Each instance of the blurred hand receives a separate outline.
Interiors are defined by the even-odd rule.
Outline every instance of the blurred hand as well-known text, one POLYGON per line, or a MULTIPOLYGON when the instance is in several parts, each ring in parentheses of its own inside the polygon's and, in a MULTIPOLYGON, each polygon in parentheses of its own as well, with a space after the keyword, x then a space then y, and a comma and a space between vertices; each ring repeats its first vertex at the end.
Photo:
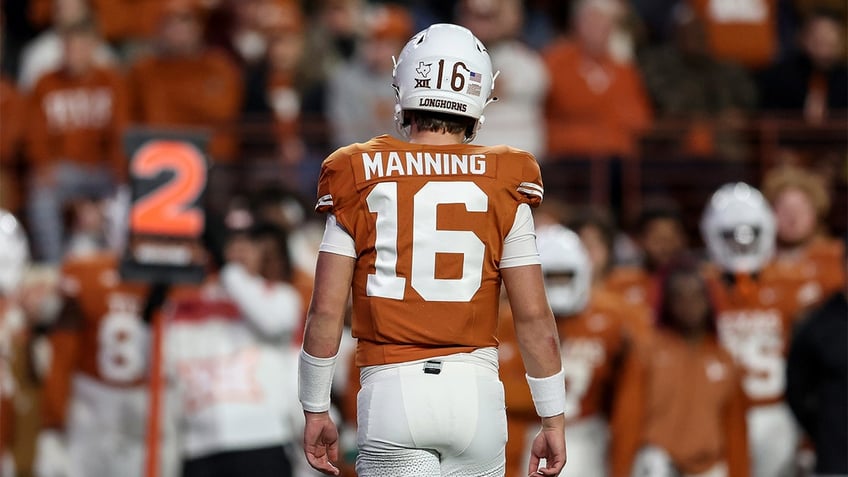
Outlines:
POLYGON ((304 412, 306 421, 304 431, 304 450, 307 460, 312 467, 321 472, 328 475, 339 475, 339 469, 331 462, 337 462, 339 458, 339 436, 337 428, 330 417, 328 412, 316 413, 304 412))
POLYGON ((556 476, 560 474, 566 462, 565 429, 565 418, 563 413, 559 415, 542 419, 543 427, 533 441, 528 472, 528 476, 556 476), (546 459, 545 467, 539 467, 541 459, 546 459))

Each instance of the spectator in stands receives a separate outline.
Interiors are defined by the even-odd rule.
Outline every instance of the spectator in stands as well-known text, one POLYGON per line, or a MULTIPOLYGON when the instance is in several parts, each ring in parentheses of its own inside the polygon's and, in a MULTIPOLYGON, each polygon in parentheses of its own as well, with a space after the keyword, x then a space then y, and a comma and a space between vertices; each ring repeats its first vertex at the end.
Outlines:
MULTIPOLYGON (((12 80, 4 75, 0 75, 0 116, 2 123, 0 130, 0 209, 17 211, 20 203, 19 196, 18 161, 24 137, 26 104, 23 96, 18 90, 12 80)), ((2 32, 0 32, 0 57, 2 54, 2 32)))
POLYGON ((339 67, 340 63, 352 60, 355 53, 357 39, 363 32, 365 21, 365 2, 361 0, 321 0, 317 2, 317 8, 314 14, 315 20, 308 30, 307 39, 307 56, 311 59, 307 73, 310 77, 324 79, 339 67))
POLYGON ((336 147, 358 142, 364 142, 382 133, 395 130, 394 116, 395 112, 396 93, 392 88, 393 57, 399 53, 412 34, 412 19, 406 9, 396 4, 383 4, 375 7, 367 13, 365 36, 357 45, 357 52, 354 58, 337 66, 331 73, 328 79, 326 113, 332 132, 332 144, 336 147))
MULTIPOLYGON (((787 400, 796 418, 812 441, 816 454, 815 475, 848 475, 848 433, 844 424, 848 421, 848 359, 848 346, 845 338, 848 333, 848 289, 843 288, 830 296, 825 303, 813 312, 808 320, 801 325, 794 337, 789 353, 787 365, 787 400)), ((844 270, 848 269, 848 262, 844 256, 839 264, 844 270)))
POLYGON ((571 37, 557 41, 545 51, 544 56, 552 86, 548 90, 546 109, 548 154, 552 160, 568 156, 591 157, 629 157, 636 154, 639 133, 649 126, 651 118, 649 102, 638 71, 632 66, 615 62, 609 55, 609 42, 617 17, 618 9, 614 0, 579 0, 574 6, 571 37))
POLYGON ((627 362, 615 405, 612 432, 612 476, 617 477, 643 476, 698 475, 748 477, 750 470, 745 415, 745 397, 741 385, 741 373, 730 354, 719 346, 715 322, 715 310, 711 304, 707 286, 695 265, 677 265, 663 282, 659 319, 660 329, 648 345, 640 347, 627 362), (680 432, 685 429, 697 432, 680 432))
POLYGON ((780 0, 734 0, 726 1, 704 0, 686 0, 704 23, 710 50, 717 59, 734 62, 753 69, 764 68, 771 64, 777 56, 779 46, 778 29, 778 4, 780 0))
POLYGON ((635 241, 642 253, 642 265, 637 267, 619 267, 610 272, 606 284, 607 288, 621 296, 627 302, 634 306, 655 310, 658 304, 660 281, 670 265, 681 259, 687 249, 687 239, 682 217, 677 204, 672 201, 658 199, 647 203, 637 219, 635 241))
POLYGON ((843 288, 846 278, 841 259, 844 254, 844 243, 827 235, 825 224, 829 213, 831 200, 824 182, 820 177, 811 172, 795 166, 783 166, 769 171, 763 182, 763 192, 775 212, 777 231, 777 249, 775 257, 764 273, 775 276, 781 282, 791 284, 786 297, 792 301, 795 316, 819 304, 829 296, 843 288))
POLYGON ((237 149, 237 135, 233 129, 242 103, 243 87, 240 73, 232 61, 225 53, 206 48, 202 39, 201 11, 188 0, 168 0, 163 9, 160 19, 155 53, 134 63, 129 71, 129 81, 133 119, 146 126, 159 127, 208 128, 212 133, 208 151, 213 161, 226 163, 234 160, 237 149))
POLYGON ((760 87, 762 94, 762 108, 769 111, 795 113, 801 112, 807 121, 816 124, 822 123, 828 117, 838 113, 844 114, 848 106, 848 92, 845 87, 848 82, 848 73, 845 56, 845 19, 827 10, 817 10, 810 13, 804 22, 800 37, 801 51, 794 57, 790 58, 767 71, 761 76, 760 87))
POLYGON ((95 55, 99 39, 95 26, 89 19, 67 27, 62 31, 65 55, 63 67, 42 77, 36 85, 29 99, 26 146, 32 178, 28 207, 28 211, 38 258, 57 264, 62 254, 63 230, 61 216, 64 204, 73 199, 83 196, 103 196, 111 193, 116 182, 124 181, 126 173, 125 157, 122 150, 122 137, 127 121, 128 109, 124 81, 116 71, 97 66, 95 55))
POLYGON ((658 114, 666 120, 692 122, 682 140, 681 149, 689 155, 712 156, 718 148, 723 156, 731 155, 737 140, 731 131, 715 131, 716 126, 726 123, 732 126, 755 108, 757 99, 756 85, 744 69, 732 63, 717 59, 710 53, 703 21, 685 4, 680 4, 675 10, 671 20, 673 24, 673 41, 645 52, 641 61, 645 82, 658 114))
MULTIPOLYGON (((87 0, 50 0, 44 3, 49 7, 52 2, 52 26, 30 41, 24 48, 21 54, 18 84, 23 91, 30 91, 42 76, 62 66, 63 51, 61 31, 69 26, 91 19, 93 14, 87 0)), ((111 66, 116 62, 117 58, 106 42, 98 41, 94 54, 95 60, 99 66, 111 66)))
POLYGON ((499 99, 486 108, 485 125, 479 131, 474 142, 483 145, 508 144, 532 153, 539 159, 543 158, 545 142, 544 133, 543 102, 549 83, 545 66, 540 55, 517 39, 523 23, 522 1, 516 0, 497 0, 490 2, 466 0, 459 4, 458 22, 471 30, 487 47, 494 69, 502 71, 495 81, 495 96, 499 99))
POLYGON ((302 98, 312 86, 303 74, 304 45, 303 26, 300 10, 292 6, 292 10, 268 29, 267 68, 264 72, 262 91, 273 115, 274 131, 278 146, 278 154, 287 172, 285 176, 291 177, 290 185, 303 186, 298 180, 302 178, 297 169, 298 164, 303 160, 306 154, 306 146, 301 134, 301 110, 302 98))

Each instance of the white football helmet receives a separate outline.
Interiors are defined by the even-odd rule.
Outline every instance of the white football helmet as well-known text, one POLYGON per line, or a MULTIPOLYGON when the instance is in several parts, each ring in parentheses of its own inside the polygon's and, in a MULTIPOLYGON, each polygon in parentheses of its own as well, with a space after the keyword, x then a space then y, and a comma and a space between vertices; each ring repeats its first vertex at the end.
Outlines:
POLYGON ((494 81, 497 73, 493 74, 491 61, 485 46, 466 28, 452 24, 435 24, 415 35, 404 47, 396 61, 393 73, 393 83, 397 96, 395 111, 395 120, 402 134, 408 135, 408 124, 404 124, 404 110, 423 110, 469 117, 477 120, 473 127, 466 135, 465 142, 473 140, 477 130, 484 120, 483 110, 493 99, 494 81))
POLYGON ((707 205, 701 221, 701 233, 712 260, 726 271, 736 273, 751 273, 761 270, 771 258, 775 250, 776 228, 774 215, 768 203, 760 191, 742 182, 724 184, 714 193, 707 205))
POLYGON ((545 278, 546 295, 552 310, 557 317, 573 315, 583 310, 586 306, 589 299, 591 286, 591 263, 587 253, 578 235, 566 227, 557 224, 537 228, 537 244, 542 268, 545 278))
POLYGON ((22 280, 29 262, 29 255, 28 242, 23 228, 14 215, 0 208, 0 295, 6 295, 16 290, 22 280))

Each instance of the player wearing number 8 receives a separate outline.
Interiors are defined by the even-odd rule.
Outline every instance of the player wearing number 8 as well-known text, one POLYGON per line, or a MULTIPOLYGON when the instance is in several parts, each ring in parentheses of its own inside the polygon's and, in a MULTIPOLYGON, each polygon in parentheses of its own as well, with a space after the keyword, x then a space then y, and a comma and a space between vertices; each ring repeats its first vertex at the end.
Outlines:
POLYGON ((328 474, 337 474, 338 433, 328 414, 331 381, 349 293, 353 299, 352 334, 357 340, 355 363, 360 367, 362 389, 358 396, 358 455, 356 469, 359 476, 406 475, 503 476, 506 433, 503 387, 498 379, 497 346, 497 317, 501 280, 506 285, 514 314, 515 330, 542 428, 533 443, 528 473, 557 476, 565 463, 564 421, 565 392, 557 332, 545 295, 530 209, 542 201, 543 189, 538 165, 531 154, 505 146, 485 147, 467 145, 482 122, 482 111, 491 99, 495 77, 486 49, 466 28, 439 23, 419 33, 408 42, 395 64, 394 85, 398 98, 395 118, 408 143, 384 135, 339 149, 324 162, 319 180, 317 211, 329 214, 319 257, 299 368, 300 398, 306 417, 304 448, 311 466, 328 474))

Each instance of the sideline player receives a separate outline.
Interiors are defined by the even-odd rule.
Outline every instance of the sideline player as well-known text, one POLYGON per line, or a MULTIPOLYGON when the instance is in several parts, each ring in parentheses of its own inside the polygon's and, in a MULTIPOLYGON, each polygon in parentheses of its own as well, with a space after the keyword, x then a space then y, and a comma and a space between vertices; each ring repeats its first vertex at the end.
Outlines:
POLYGON ((330 213, 316 269, 315 285, 299 367, 300 397, 305 413, 304 447, 311 465, 327 474, 338 475, 338 430, 328 414, 331 382, 349 293, 353 295, 352 335, 358 339, 355 360, 361 371, 362 389, 358 396, 358 453, 356 469, 359 476, 408 475, 503 475, 506 428, 503 388, 498 378, 496 330, 501 279, 506 287, 514 313, 515 329, 542 428, 533 443, 528 475, 558 475, 565 463, 565 389, 556 326, 545 296, 530 208, 542 201, 543 191, 538 164, 529 153, 504 146, 491 147, 467 146, 482 121, 482 110, 491 100, 494 78, 487 50, 465 27, 439 23, 415 35, 403 49, 394 69, 394 86, 397 92, 396 118, 409 143, 384 135, 339 149, 324 162, 319 181, 317 211, 330 213))
MULTIPOLYGON (((566 476, 599 477, 609 475, 607 457, 610 438, 608 427, 609 405, 617 392, 621 366, 632 344, 623 318, 627 313, 626 305, 606 291, 592 287, 591 264, 588 254, 577 235, 560 224, 540 226, 537 230, 537 240, 548 299, 555 316, 562 348, 563 367, 568 392, 566 403, 568 462, 564 470, 566 476)), ((524 378, 524 370, 517 355, 511 317, 502 306, 499 351, 502 378, 505 387, 509 430, 507 449, 507 477, 526 476, 527 451, 539 426, 524 378)))
POLYGON ((794 322, 784 282, 777 281, 764 272, 774 252, 776 231, 774 215, 764 196, 756 189, 742 182, 725 184, 713 194, 702 217, 701 230, 714 267, 707 271, 709 284, 717 310, 717 329, 720 342, 731 354, 743 370, 743 388, 750 404, 747 419, 753 477, 781 477, 791 475, 798 438, 797 424, 784 400, 786 381, 786 356, 794 322))

